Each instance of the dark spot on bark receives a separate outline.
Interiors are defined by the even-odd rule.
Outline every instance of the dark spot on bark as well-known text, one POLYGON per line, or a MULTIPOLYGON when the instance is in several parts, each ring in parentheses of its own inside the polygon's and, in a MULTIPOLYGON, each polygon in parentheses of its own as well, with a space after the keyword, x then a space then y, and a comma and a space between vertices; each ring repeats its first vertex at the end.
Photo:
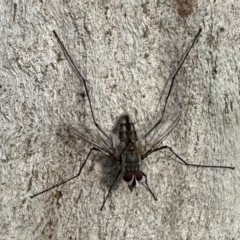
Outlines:
POLYGON ((62 57, 62 54, 61 53, 57 53, 57 62, 60 62, 64 60, 62 57))
POLYGON ((147 3, 141 4, 142 9, 144 14, 147 14, 148 9, 147 9, 149 2, 145 2, 147 3))
POLYGON ((149 56, 149 54, 147 53, 144 54, 144 59, 147 59, 149 56))
POLYGON ((187 17, 192 14, 195 9, 196 9, 197 5, 197 1, 195 0, 174 0, 174 3, 177 9, 177 11, 180 17, 186 18, 187 17))
POLYGON ((58 199, 57 200, 57 206, 58 208, 62 205, 59 203, 59 201, 62 197, 62 192, 60 191, 56 191, 55 195, 54 193, 54 198, 58 199))
POLYGON ((14 23, 16 19, 17 5, 15 2, 13 5, 14 10, 13 11, 13 21, 14 23))
POLYGON ((222 27, 220 28, 220 32, 224 32, 225 29, 222 27))
POLYGON ((86 95, 84 91, 81 91, 80 94, 80 96, 84 99, 86 95))

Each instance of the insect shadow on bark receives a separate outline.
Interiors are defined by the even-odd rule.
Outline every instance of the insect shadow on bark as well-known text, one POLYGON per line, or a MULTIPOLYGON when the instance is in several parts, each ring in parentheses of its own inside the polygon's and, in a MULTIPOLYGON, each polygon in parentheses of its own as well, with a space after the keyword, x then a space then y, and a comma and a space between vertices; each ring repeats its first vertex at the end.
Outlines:
POLYGON ((90 108, 92 119, 96 129, 91 130, 86 126, 82 125, 80 129, 78 126, 70 125, 68 127, 69 131, 84 142, 92 146, 84 161, 82 163, 77 174, 51 187, 31 196, 31 198, 35 197, 41 194, 64 184, 80 176, 82 170, 89 159, 95 160, 93 154, 94 153, 100 153, 104 156, 111 159, 117 163, 118 170, 114 180, 111 184, 107 194, 103 201, 100 211, 102 210, 113 188, 118 182, 119 177, 123 172, 123 179, 127 184, 130 190, 132 190, 140 184, 145 187, 155 200, 157 200, 155 195, 148 185, 147 176, 141 169, 141 162, 154 152, 163 151, 167 151, 179 162, 187 166, 206 168, 211 168, 234 169, 234 167, 227 166, 205 165, 189 163, 178 155, 172 148, 163 144, 164 139, 169 135, 179 122, 181 114, 180 112, 168 115, 166 108, 176 77, 188 55, 193 46, 201 33, 201 29, 199 29, 192 42, 185 52, 176 69, 170 77, 165 86, 161 97, 160 102, 164 99, 164 104, 160 106, 159 117, 149 125, 147 124, 138 135, 134 124, 131 120, 128 114, 123 114, 118 120, 113 128, 112 133, 107 133, 96 121, 85 78, 81 74, 55 31, 53 32, 57 40, 78 77, 79 81, 83 83, 90 108))
MULTIPOLYGON (((101 165, 101 176, 100 180, 103 187, 108 189, 110 187, 111 181, 116 175, 119 170, 118 164, 116 164, 116 160, 108 156, 102 154, 98 152, 93 152, 85 168, 86 174, 91 174, 95 169, 95 165, 101 165)), ((60 143, 69 147, 74 153, 76 155, 82 156, 78 163, 77 162, 76 166, 78 172, 79 164, 83 161, 85 157, 83 157, 87 149, 91 148, 91 144, 85 142, 72 131, 72 124, 71 127, 68 123, 64 123, 56 127, 55 132, 56 137, 60 143), (84 154, 83 152, 84 149, 84 154)), ((117 120, 111 132, 116 134, 118 128, 119 120, 117 120)), ((86 124, 82 123, 76 125, 77 127, 84 128, 86 124)), ((119 186, 120 178, 119 180, 115 185, 116 189, 119 186)), ((59 177, 64 178, 63 175, 59 177)))

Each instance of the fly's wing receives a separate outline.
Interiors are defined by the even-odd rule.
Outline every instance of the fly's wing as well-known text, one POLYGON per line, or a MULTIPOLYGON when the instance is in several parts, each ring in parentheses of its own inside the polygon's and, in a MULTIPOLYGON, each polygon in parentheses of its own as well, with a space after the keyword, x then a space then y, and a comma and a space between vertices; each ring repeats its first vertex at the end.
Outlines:
POLYGON ((158 118, 160 119, 156 121, 150 126, 145 127, 145 131, 142 131, 142 133, 140 136, 142 144, 142 148, 141 155, 142 159, 146 158, 148 155, 155 151, 162 146, 162 143, 164 139, 168 136, 178 123, 180 119, 181 115, 181 112, 177 112, 177 113, 169 115, 164 116, 163 118, 158 118))
POLYGON ((90 129, 85 126, 71 125, 69 127, 71 132, 73 133, 80 138, 80 139, 96 148, 105 154, 116 158, 119 157, 119 156, 117 149, 117 145, 118 147, 120 141, 119 140, 117 136, 112 133, 107 136, 103 134, 97 129, 90 129))

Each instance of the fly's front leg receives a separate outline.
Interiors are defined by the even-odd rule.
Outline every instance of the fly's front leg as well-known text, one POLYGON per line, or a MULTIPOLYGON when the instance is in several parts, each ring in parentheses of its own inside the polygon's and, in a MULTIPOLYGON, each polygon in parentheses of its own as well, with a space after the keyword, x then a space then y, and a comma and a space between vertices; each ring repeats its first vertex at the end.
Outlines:
POLYGON ((94 151, 98 151, 102 152, 99 149, 95 148, 91 148, 85 160, 81 166, 78 173, 72 177, 65 180, 60 183, 53 186, 40 192, 35 194, 29 197, 33 198, 43 193, 51 190, 68 182, 78 177, 79 176, 80 176, 82 170, 86 163, 89 158, 90 154, 94 151))

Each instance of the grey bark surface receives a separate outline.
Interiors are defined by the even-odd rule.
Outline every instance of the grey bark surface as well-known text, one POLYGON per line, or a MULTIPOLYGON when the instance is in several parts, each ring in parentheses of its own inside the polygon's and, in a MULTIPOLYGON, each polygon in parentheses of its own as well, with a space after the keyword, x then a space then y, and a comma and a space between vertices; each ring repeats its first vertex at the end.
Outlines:
POLYGON ((27 1, 13 1, 1 0, 0 42, 1 61, 0 106, 1 135, 0 162, 0 216, 0 239, 189 239, 240 239, 239 143, 240 129, 239 123, 240 31, 240 10, 238 1, 188 1, 27 1), (181 110, 182 116, 178 125, 165 142, 189 163, 234 166, 236 170, 204 169, 185 166, 174 161, 171 156, 156 152, 143 161, 142 170, 147 174, 150 187, 158 198, 156 202, 142 185, 131 192, 121 178, 114 188, 103 210, 99 210, 118 169, 118 165, 100 155, 93 155, 85 167, 80 177, 75 180, 32 199, 30 196, 76 174, 91 147, 68 135, 64 128, 69 124, 82 124, 93 128, 89 106, 82 86, 51 31, 56 30, 82 73, 86 78, 98 122, 109 132, 121 114, 128 112, 137 126, 157 115, 156 109, 162 89, 199 27, 203 28, 201 35, 176 79, 168 109, 181 110))

